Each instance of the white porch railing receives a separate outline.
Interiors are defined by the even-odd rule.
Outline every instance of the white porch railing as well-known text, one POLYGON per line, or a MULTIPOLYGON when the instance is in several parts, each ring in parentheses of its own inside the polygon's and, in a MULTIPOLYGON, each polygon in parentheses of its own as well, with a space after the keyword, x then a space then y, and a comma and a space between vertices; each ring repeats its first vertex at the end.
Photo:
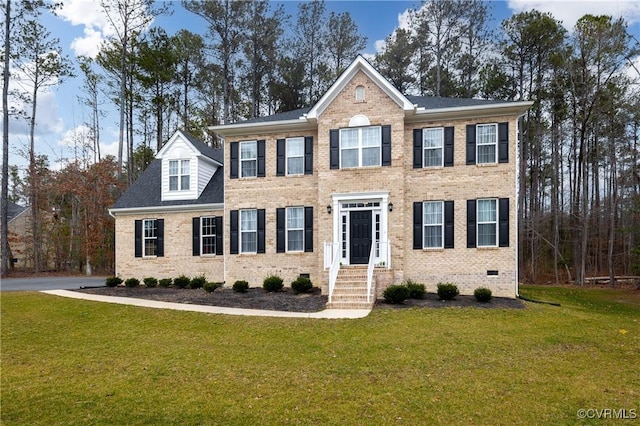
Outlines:
POLYGON ((325 242, 325 268, 328 262, 327 256, 327 252, 331 254, 331 259, 329 263, 330 268, 329 279, 329 287, 328 302, 331 303, 334 289, 340 267, 340 255, 339 244, 335 243, 329 243, 325 242))
POLYGON ((391 245, 389 241, 376 241, 377 246, 377 250, 376 252, 378 255, 375 266, 382 267, 387 269, 391 269, 391 245))
POLYGON ((376 245, 372 243, 370 252, 367 273, 367 303, 371 303, 371 296, 373 280, 373 273, 376 262, 375 257, 376 249, 376 245))

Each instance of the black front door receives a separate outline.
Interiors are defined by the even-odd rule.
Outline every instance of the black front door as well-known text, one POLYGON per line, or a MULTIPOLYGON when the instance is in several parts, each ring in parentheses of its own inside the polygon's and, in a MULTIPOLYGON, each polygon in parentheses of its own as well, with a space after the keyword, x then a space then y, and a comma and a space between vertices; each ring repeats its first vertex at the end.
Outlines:
POLYGON ((372 211, 350 211, 350 264, 368 264, 372 241, 372 211))

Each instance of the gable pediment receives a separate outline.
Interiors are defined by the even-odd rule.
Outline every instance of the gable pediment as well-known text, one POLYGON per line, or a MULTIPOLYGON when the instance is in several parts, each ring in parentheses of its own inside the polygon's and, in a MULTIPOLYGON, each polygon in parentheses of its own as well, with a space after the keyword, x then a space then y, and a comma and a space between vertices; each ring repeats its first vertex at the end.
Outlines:
POLYGON ((317 119, 322 113, 340 94, 354 78, 359 72, 363 73, 394 102, 405 111, 415 111, 415 105, 404 95, 400 92, 386 79, 365 59, 359 55, 341 75, 324 95, 311 109, 305 116, 309 119, 317 119))

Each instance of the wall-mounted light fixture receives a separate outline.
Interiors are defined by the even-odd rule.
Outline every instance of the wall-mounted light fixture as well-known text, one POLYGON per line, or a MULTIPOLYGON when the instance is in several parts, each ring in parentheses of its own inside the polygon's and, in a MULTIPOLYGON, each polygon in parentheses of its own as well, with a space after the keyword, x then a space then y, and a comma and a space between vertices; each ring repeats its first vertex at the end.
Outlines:
POLYGON ((393 210, 393 203, 389 203, 388 206, 389 213, 390 212, 394 211, 393 210))
POLYGON ((330 214, 332 213, 332 207, 331 205, 327 205, 327 213, 330 214))

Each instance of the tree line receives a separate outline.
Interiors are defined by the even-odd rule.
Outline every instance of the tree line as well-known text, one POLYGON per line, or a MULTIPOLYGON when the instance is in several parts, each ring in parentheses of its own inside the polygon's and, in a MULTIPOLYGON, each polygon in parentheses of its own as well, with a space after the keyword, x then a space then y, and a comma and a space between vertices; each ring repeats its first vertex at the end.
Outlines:
MULTIPOLYGON (((479 0, 433 0, 420 2, 408 15, 408 24, 388 35, 381 50, 369 59, 402 93, 429 96, 466 97, 503 100, 531 100, 535 103, 522 120, 520 140, 519 234, 520 280, 584 282, 585 276, 640 274, 640 168, 638 158, 640 72, 632 63, 640 52, 640 43, 632 37, 623 18, 584 15, 569 33, 551 14, 534 10, 514 15, 492 29, 492 3, 479 0)), ((81 226, 75 217, 96 215, 105 219, 105 228, 113 230, 113 222, 105 213, 118 194, 137 178, 175 129, 182 128, 214 145, 220 143, 207 127, 313 105, 367 43, 349 13, 327 12, 324 1, 301 2, 294 17, 287 15, 282 5, 265 1, 182 1, 182 7, 207 26, 204 35, 183 29, 172 35, 152 24, 156 17, 171 13, 170 4, 144 0, 103 0, 99 5, 113 26, 115 35, 102 44, 96 58, 75 58, 82 81, 82 95, 77 101, 87 113, 86 132, 78 137, 77 154, 60 173, 47 169, 47 159, 33 151, 33 137, 29 154, 29 167, 23 182, 3 164, 3 200, 9 199, 9 180, 14 195, 34 208, 32 252, 34 270, 44 266, 39 257, 52 259, 52 249, 44 249, 37 236, 53 223, 38 220, 39 213, 49 215, 54 207, 84 250, 60 250, 71 257, 63 264, 86 267, 99 256, 90 249, 108 253, 113 242, 108 238, 85 244, 90 237, 87 224, 81 226), (114 173, 102 206, 91 213, 83 198, 51 198, 48 184, 79 185, 81 180, 63 180, 65 173, 95 173, 97 165, 114 173), (100 155, 100 132, 104 107, 111 104, 119 110, 119 150, 115 158, 100 155)), ((20 1, 11 13, 12 0, 5 0, 3 113, 5 156, 8 151, 7 115, 25 116, 32 130, 36 122, 35 107, 39 90, 72 74, 71 59, 53 53, 62 50, 39 22, 44 5, 38 1, 20 1), (32 92, 20 94, 32 111, 9 111, 6 102, 9 70, 20 65, 39 68, 32 80, 32 92)), ((112 268, 114 258, 106 256, 98 268, 112 268)))

